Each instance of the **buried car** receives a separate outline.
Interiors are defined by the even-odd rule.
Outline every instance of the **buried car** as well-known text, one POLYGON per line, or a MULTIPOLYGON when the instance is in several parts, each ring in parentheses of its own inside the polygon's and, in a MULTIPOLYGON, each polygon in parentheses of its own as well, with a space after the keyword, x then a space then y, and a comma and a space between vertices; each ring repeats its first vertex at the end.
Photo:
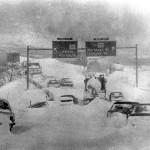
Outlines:
POLYGON ((128 123, 134 126, 136 125, 140 125, 144 126, 148 125, 149 127, 150 123, 150 103, 148 104, 147 102, 146 104, 142 104, 136 105, 131 113, 127 115, 127 123, 128 123))
POLYGON ((47 101, 42 101, 44 102, 38 102, 34 104, 31 105, 31 103, 29 107, 28 105, 28 108, 43 108, 47 107, 48 104, 47 101))
POLYGON ((109 101, 123 101, 124 100, 124 96, 123 96, 122 92, 111 92, 109 96, 109 101))
POLYGON ((59 87, 60 86, 60 82, 58 78, 54 77, 50 77, 52 78, 47 82, 47 87, 51 87, 51 86, 55 87, 59 87))
POLYGON ((69 78, 63 78, 61 79, 60 80, 60 85, 62 86, 66 86, 73 87, 74 84, 73 83, 69 78))
POLYGON ((76 96, 70 95, 63 95, 61 96, 60 96, 58 101, 60 105, 67 105, 78 104, 79 103, 78 98, 74 97, 76 96))
POLYGON ((139 104, 138 102, 133 102, 126 101, 122 102, 115 102, 107 113, 107 117, 109 117, 113 115, 118 113, 126 115, 126 116, 130 114, 132 111, 134 107, 135 106, 139 104))
POLYGON ((7 126, 8 124, 9 127, 10 132, 15 124, 15 117, 14 113, 13 113, 9 103, 8 101, 4 99, 0 99, 0 125, 6 125, 7 126))

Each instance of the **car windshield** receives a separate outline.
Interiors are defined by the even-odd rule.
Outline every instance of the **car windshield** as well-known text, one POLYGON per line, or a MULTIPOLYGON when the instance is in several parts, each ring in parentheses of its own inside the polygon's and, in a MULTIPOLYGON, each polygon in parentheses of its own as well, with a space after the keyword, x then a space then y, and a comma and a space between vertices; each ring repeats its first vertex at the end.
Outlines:
POLYGON ((133 106, 130 104, 114 104, 112 108, 112 110, 115 110, 127 108, 129 109, 133 106))

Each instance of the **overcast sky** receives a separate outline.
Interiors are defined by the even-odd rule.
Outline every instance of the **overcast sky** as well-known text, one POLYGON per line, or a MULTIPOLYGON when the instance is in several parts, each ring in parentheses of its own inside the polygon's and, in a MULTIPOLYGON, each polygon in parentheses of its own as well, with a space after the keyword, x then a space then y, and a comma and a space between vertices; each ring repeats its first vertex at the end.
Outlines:
POLYGON ((145 42, 150 43, 150 0, 0 0, 0 13, 1 11, 0 20, 0 43, 4 43, 4 45, 17 44, 27 45, 35 43, 35 44, 44 43, 48 43, 49 46, 49 40, 58 37, 72 37, 76 39, 83 41, 87 40, 93 37, 109 37, 116 40, 120 39, 120 44, 124 41, 126 45, 128 41, 132 43, 132 44, 141 42, 141 43, 145 42), (10 5, 2 5, 6 3, 10 5), (17 5, 13 7, 12 5, 17 5))
MULTIPOLYGON (((150 16, 150 0, 72 0, 75 1, 81 4, 88 2, 93 2, 91 3, 98 1, 103 1, 107 2, 113 6, 114 5, 119 7, 119 5, 128 5, 134 10, 141 13, 146 14, 148 13, 150 16)), ((7 3, 5 2, 9 3, 16 4, 21 1, 31 1, 29 0, 0 0, 0 3, 7 3)), ((36 0, 39 1, 55 1, 53 0, 36 0)), ((56 0, 58 1, 60 0, 56 0)))
MULTIPOLYGON (((132 8, 138 11, 144 13, 148 13, 146 12, 150 13, 150 0, 73 0, 74 1, 75 1, 82 4, 83 3, 89 2, 89 1, 93 3, 95 1, 95 2, 98 1, 104 1, 109 3, 113 5, 123 5, 127 4, 131 6, 131 8, 132 8)), ((0 0, 0 3, 7 3, 5 2, 15 4, 21 1, 31 1, 29 0, 0 0)), ((41 1, 52 1, 54 0, 39 0, 41 1)), ((36 0, 38 1, 40 1, 38 0, 36 0)), ((56 0, 58 1, 60 0, 56 0)))

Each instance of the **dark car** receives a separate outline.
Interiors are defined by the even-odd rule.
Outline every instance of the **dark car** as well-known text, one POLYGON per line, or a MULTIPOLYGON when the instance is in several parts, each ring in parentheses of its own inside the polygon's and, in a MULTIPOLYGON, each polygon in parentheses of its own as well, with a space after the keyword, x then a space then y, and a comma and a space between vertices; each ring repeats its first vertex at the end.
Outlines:
POLYGON ((140 125, 144 126, 148 124, 149 126, 150 124, 150 104, 146 103, 148 104, 142 104, 136 105, 131 113, 127 115, 127 122, 134 126, 135 125, 140 125))
POLYGON ((9 130, 11 131, 13 127, 15 124, 15 117, 14 113, 13 113, 9 103, 8 101, 4 99, 0 99, 0 125, 4 125, 2 124, 7 125, 9 125, 9 130))
POLYGON ((73 87, 74 84, 73 83, 69 78, 63 78, 61 79, 60 80, 60 85, 62 86, 66 86, 73 87))
POLYGON ((109 96, 109 101, 123 101, 124 97, 122 93, 123 92, 111 92, 109 96))
POLYGON ((120 113, 118 114, 123 114, 127 116, 131 113, 134 107, 140 103, 136 102, 129 102, 125 101, 127 102, 123 101, 125 102, 115 102, 107 113, 107 117, 111 116, 113 114, 120 113))
POLYGON ((63 95, 61 96, 60 96, 59 100, 58 100, 60 104, 61 105, 65 105, 78 104, 79 103, 78 98, 74 97, 76 96, 70 95, 63 95))
POLYGON ((60 82, 58 78, 54 77, 50 79, 47 83, 47 87, 51 87, 51 86, 55 87, 59 87, 60 86, 60 82))
POLYGON ((48 105, 47 101, 43 101, 45 102, 39 102, 29 106, 28 108, 43 108, 47 106, 48 105))

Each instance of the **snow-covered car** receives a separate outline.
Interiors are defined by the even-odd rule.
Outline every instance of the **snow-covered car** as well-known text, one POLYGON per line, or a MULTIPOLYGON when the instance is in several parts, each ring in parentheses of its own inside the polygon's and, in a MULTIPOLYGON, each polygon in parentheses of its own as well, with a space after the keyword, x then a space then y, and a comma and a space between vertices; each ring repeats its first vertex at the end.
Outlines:
POLYGON ((90 102, 94 100, 94 97, 90 97, 88 98, 84 98, 83 102, 85 106, 86 105, 90 103, 90 102))
POLYGON ((121 114, 125 115, 126 117, 132 112, 134 107, 140 103, 136 102, 131 102, 126 101, 122 102, 115 102, 107 113, 107 117, 118 115, 118 113, 121 114))
POLYGON ((31 105, 27 107, 30 108, 43 108, 47 107, 48 104, 47 101, 42 101, 44 102, 39 102, 31 105))
POLYGON ((127 122, 132 125, 134 126, 139 125, 144 126, 148 125, 149 127, 150 123, 150 103, 148 104, 140 104, 134 107, 133 111, 129 114, 128 114, 127 118, 127 122))
POLYGON ((14 113, 13 113, 9 103, 8 101, 4 99, 0 99, 0 125, 9 126, 9 128, 10 132, 15 124, 15 117, 14 113))
POLYGON ((54 77, 50 77, 52 78, 47 82, 47 87, 51 87, 51 86, 55 87, 59 87, 60 86, 60 82, 58 78, 54 77))
POLYGON ((123 101, 124 100, 124 96, 123 96, 122 92, 111 92, 109 96, 109 101, 123 101))
POLYGON ((62 86, 66 86, 73 87, 74 84, 73 83, 69 78, 63 78, 61 79, 60 80, 60 85, 62 86))
POLYGON ((78 98, 74 97, 76 96, 70 95, 63 95, 61 96, 60 96, 58 101, 60 105, 71 105, 78 104, 79 103, 78 98))

